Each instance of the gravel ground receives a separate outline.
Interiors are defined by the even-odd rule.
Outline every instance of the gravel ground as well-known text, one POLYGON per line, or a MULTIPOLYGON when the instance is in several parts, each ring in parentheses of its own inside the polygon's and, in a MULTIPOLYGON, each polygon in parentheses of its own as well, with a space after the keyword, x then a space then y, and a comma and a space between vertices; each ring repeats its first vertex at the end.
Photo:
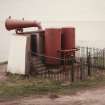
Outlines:
POLYGON ((82 91, 77 93, 77 94, 69 96, 59 96, 58 98, 52 99, 48 97, 50 96, 41 96, 37 97, 35 96, 25 97, 21 99, 14 100, 5 102, 0 102, 0 105, 105 105, 105 87, 96 89, 92 90, 94 89, 90 90, 82 91))

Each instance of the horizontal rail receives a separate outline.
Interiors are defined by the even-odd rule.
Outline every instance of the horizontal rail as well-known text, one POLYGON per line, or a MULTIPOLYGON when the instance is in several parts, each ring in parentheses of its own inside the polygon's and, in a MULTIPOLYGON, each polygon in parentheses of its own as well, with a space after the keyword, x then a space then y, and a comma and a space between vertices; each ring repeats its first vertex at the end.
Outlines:
POLYGON ((49 56, 47 56, 43 54, 33 52, 31 53, 41 57, 49 58, 59 60, 66 60, 64 58, 62 58, 64 59, 55 57, 49 56))

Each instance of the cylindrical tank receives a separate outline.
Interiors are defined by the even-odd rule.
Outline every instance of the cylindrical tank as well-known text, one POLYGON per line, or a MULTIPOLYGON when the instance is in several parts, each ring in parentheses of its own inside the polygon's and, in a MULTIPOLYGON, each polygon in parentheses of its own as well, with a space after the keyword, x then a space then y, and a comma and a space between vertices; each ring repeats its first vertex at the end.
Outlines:
POLYGON ((62 46, 62 50, 68 50, 74 48, 75 48, 75 28, 71 27, 65 27, 63 28, 62 29, 62 40, 61 44, 62 46))
POLYGON ((60 60, 55 59, 54 57, 58 58, 59 56, 58 50, 62 49, 61 48, 61 29, 57 28, 49 28, 45 29, 45 55, 47 56, 45 62, 48 64, 56 64, 60 63, 60 60))
POLYGON ((18 29, 25 28, 34 27, 38 27, 38 29, 42 29, 41 25, 39 25, 41 24, 36 21, 20 20, 19 20, 8 18, 7 20, 6 18, 5 25, 6 29, 9 30, 18 29))

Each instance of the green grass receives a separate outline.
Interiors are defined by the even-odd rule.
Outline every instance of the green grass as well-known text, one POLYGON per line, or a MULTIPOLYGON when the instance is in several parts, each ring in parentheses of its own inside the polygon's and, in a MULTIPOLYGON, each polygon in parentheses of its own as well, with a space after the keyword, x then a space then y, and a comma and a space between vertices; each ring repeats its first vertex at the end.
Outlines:
POLYGON ((105 87, 105 77, 101 75, 95 76, 97 75, 95 75, 87 80, 76 82, 75 82, 71 84, 66 86, 61 84, 63 83, 61 82, 53 81, 46 79, 37 78, 31 77, 28 79, 22 76, 14 75, 9 75, 8 80, 3 82, 0 82, 0 99, 5 99, 16 98, 21 96, 38 95, 51 93, 62 94, 73 94, 77 92, 78 91, 86 89, 94 88, 98 86, 102 86, 104 85, 105 87))

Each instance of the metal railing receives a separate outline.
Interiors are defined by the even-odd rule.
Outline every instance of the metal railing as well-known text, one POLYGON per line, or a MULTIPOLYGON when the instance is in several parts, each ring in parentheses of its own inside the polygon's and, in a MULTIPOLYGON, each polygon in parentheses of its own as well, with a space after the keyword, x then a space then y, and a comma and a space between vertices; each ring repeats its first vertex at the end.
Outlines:
MULTIPOLYGON (((68 55, 66 58, 62 57, 58 57, 46 56, 43 54, 36 53, 32 52, 32 54, 36 55, 40 60, 42 56, 44 60, 44 62, 43 62, 45 67, 47 68, 41 71, 43 72, 37 73, 36 72, 36 76, 40 76, 46 78, 62 81, 72 81, 70 82, 81 80, 87 79, 90 75, 91 76, 98 70, 100 71, 105 69, 105 59, 104 55, 105 51, 103 49, 99 49, 86 47, 78 47, 80 50, 76 52, 74 56, 68 55), (47 65, 46 63, 46 59, 54 60, 58 60, 56 61, 60 62, 55 65, 51 66, 52 65, 47 65)), ((35 71, 39 72, 36 70, 35 70, 35 71)))

